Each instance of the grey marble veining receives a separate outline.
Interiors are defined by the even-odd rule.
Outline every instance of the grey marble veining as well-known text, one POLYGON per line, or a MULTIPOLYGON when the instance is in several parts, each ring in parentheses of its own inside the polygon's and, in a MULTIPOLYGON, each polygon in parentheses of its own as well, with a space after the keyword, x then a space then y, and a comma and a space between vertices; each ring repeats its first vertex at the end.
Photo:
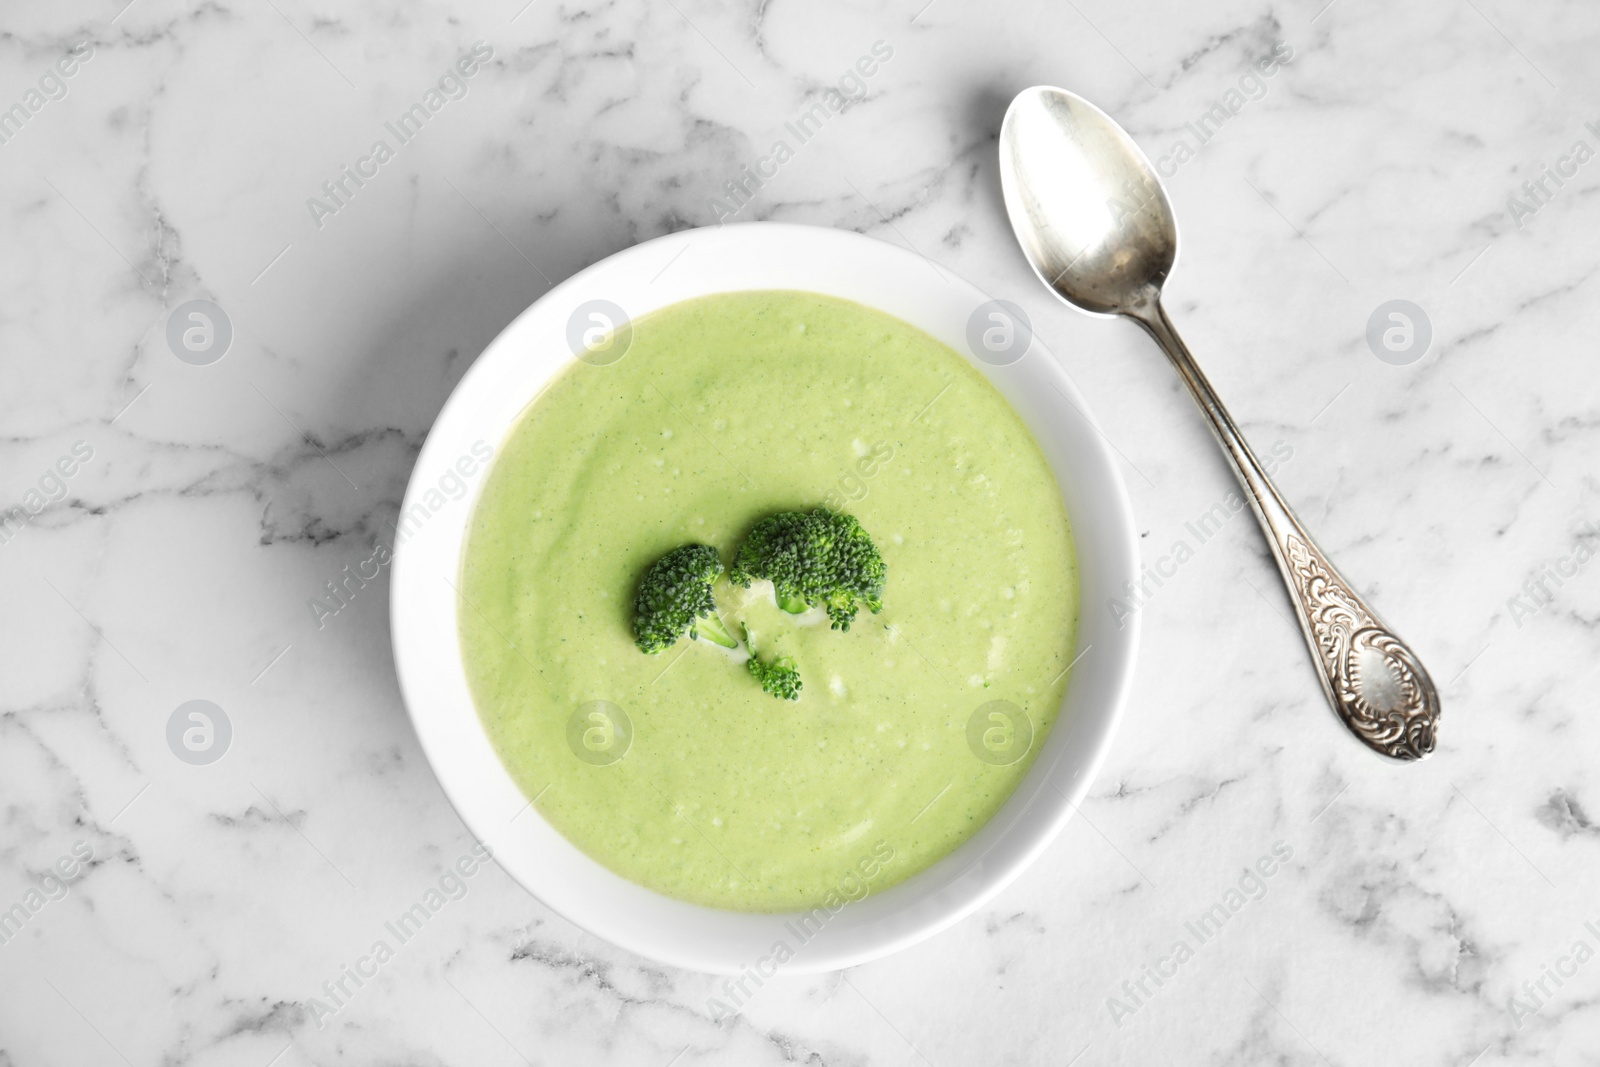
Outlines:
POLYGON ((1595 717, 1600 641, 1600 377, 1592 367, 1600 179, 1600 20, 1587 5, 1155 2, 610 4, 111 0, 11 6, 0 18, 0 508, 13 510, 0 545, 0 1064, 938 1064, 1582 1064, 1600 1047, 1600 728, 1595 717), (846 973, 771 981, 733 1020, 712 1020, 721 981, 637 959, 556 919, 491 864, 477 868, 403 944, 385 926, 431 892, 474 843, 437 788, 403 713, 388 652, 385 569, 325 618, 306 605, 351 570, 370 573, 433 415, 487 341, 554 282, 637 240, 728 218, 790 220, 855 229, 916 251, 1026 309, 1121 452, 1150 566, 1187 540, 1193 552, 1136 606, 1145 639, 1124 730, 1081 812, 1036 866, 982 911, 923 945, 846 973), (1166 172, 1184 243, 1168 297, 1191 346, 1261 451, 1283 444, 1279 483, 1331 555, 1420 653, 1444 691, 1440 751, 1422 766, 1384 765, 1346 737, 1323 702, 1259 534, 1238 516, 1200 544, 1188 526, 1234 488, 1178 381, 1132 326, 1076 316, 1037 286, 1008 233, 996 183, 995 134, 1010 95, 1037 81, 1068 86, 1110 110, 1166 172), (215 301, 233 325, 228 355, 205 366, 179 361, 167 341, 168 318, 192 299, 215 301), (1398 366, 1377 359, 1366 338, 1373 311, 1399 298, 1423 308, 1433 335, 1426 355, 1398 366), (195 766, 168 747, 168 719, 191 699, 221 707, 233 733, 224 760, 195 766), (346 975, 382 939, 393 951, 358 985, 346 975), (877 46, 875 73, 841 82, 877 46))

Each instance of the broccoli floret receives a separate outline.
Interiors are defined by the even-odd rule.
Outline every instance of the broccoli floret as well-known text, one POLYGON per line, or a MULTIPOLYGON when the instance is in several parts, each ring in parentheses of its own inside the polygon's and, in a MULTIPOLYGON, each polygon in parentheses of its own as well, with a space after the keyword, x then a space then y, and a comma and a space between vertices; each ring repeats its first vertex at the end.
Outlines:
POLYGON ((798 700, 803 683, 799 676, 796 662, 792 657, 780 656, 770 661, 764 661, 759 658, 755 636, 749 627, 745 626, 746 643, 751 655, 746 668, 758 681, 765 692, 781 699, 798 700))
POLYGON ((723 569, 716 549, 702 544, 689 544, 673 550, 653 563, 643 574, 635 600, 634 630, 638 647, 645 653, 658 653, 671 646, 687 632, 691 639, 702 637, 729 649, 738 645, 727 631, 717 612, 712 594, 712 584, 723 569))
POLYGON ((756 578, 773 582, 778 607, 796 615, 810 606, 825 606, 833 629, 847 631, 862 604, 875 614, 881 611, 886 564, 870 537, 853 516, 818 507, 810 512, 787 512, 773 515, 759 522, 744 541, 729 572, 729 580, 746 589, 756 578))

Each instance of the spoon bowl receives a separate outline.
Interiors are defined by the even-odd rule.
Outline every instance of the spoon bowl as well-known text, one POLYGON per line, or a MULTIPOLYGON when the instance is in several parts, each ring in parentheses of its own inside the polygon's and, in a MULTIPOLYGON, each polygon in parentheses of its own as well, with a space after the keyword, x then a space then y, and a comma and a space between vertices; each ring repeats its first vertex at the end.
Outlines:
POLYGON ((1274 554, 1326 697, 1347 728, 1372 750, 1396 760, 1421 760, 1434 750, 1440 707, 1436 688, 1421 662, 1330 563, 1280 494, 1167 316, 1159 297, 1176 259, 1178 238, 1172 207, 1149 161, 1121 127, 1096 106, 1061 88, 1033 87, 1019 94, 1008 109, 1000 135, 1000 176, 1008 217, 1027 259, 1042 281, 1066 302, 1088 313, 1132 317, 1162 348, 1201 409, 1232 466, 1274 554))
POLYGON ((1001 129, 1000 176, 1009 218, 1030 264, 1044 283, 1081 310, 1102 315, 1126 313, 1153 302, 1176 260, 1178 241, 1176 222, 1167 196, 1145 156, 1122 128, 1091 103, 1062 89, 1035 87, 1018 94, 1008 110, 1001 129))

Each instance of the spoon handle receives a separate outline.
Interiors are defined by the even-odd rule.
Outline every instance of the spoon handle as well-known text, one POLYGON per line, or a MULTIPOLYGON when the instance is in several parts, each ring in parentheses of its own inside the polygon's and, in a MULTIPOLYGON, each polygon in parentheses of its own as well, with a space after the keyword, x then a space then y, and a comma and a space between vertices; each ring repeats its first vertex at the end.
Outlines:
POLYGON ((1421 760, 1434 750, 1440 707, 1437 690, 1422 663, 1329 562, 1274 486, 1240 431, 1172 325, 1158 299, 1153 299, 1131 314, 1163 348, 1205 415, 1232 465, 1275 556, 1328 699, 1348 729, 1373 750, 1397 760, 1421 760))

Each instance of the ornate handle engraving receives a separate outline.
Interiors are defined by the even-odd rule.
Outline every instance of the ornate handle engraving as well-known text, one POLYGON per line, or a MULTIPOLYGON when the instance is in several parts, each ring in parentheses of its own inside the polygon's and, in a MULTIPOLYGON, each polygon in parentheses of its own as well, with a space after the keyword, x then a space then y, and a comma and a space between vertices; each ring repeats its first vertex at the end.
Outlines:
POLYGON ((1434 750, 1440 714, 1438 692, 1424 667, 1408 647, 1390 631, 1325 558, 1280 494, 1161 308, 1158 290, 1152 288, 1147 301, 1129 312, 1163 348, 1205 415, 1231 463, 1278 561, 1328 699, 1348 729, 1373 750, 1393 759, 1421 760, 1434 750))
POLYGON ((1374 617, 1362 600, 1330 566, 1315 547, 1290 532, 1282 544, 1287 568, 1298 598, 1309 644, 1319 659, 1327 695, 1347 727, 1369 746, 1388 757, 1405 760, 1422 759, 1434 750, 1440 708, 1436 690, 1427 672, 1408 647, 1374 617))

